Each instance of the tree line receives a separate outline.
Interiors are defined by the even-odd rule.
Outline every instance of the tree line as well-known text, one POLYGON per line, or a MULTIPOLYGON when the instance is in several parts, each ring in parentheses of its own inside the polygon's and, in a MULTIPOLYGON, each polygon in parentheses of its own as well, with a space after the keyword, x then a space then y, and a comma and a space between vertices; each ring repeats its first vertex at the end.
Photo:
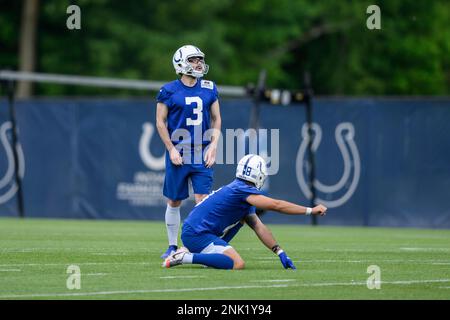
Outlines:
MULTIPOLYGON (((0 69, 30 70, 38 72, 168 81, 176 78, 171 61, 175 49, 185 44, 193 44, 204 50, 210 69, 207 78, 223 85, 245 85, 256 82, 261 69, 267 69, 268 86, 291 89, 301 88, 304 71, 309 71, 314 92, 321 95, 375 96, 380 95, 448 95, 450 91, 450 8, 447 0, 423 1, 409 0, 377 1, 380 8, 381 30, 371 30, 365 25, 369 15, 365 11, 371 3, 364 1, 262 0, 203 0, 189 1, 183 0, 159 1, 81 0, 77 1, 49 0, 44 1, 32 0, 14 1, 0 0, 0 69), (81 29, 69 30, 66 25, 69 14, 65 11, 70 4, 78 4, 81 14, 81 29)), ((130 94, 125 90, 117 90, 40 84, 33 87, 31 93, 37 95, 77 95, 130 94)))

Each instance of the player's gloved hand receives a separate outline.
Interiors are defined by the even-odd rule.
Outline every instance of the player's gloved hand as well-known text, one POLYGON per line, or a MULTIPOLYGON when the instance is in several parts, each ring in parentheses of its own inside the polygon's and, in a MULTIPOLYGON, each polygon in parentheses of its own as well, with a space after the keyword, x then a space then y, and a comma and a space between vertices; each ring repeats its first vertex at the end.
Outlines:
POLYGON ((286 254, 283 250, 282 252, 278 254, 279 257, 284 268, 287 269, 292 268, 290 269, 296 270, 296 268, 292 261, 286 254))

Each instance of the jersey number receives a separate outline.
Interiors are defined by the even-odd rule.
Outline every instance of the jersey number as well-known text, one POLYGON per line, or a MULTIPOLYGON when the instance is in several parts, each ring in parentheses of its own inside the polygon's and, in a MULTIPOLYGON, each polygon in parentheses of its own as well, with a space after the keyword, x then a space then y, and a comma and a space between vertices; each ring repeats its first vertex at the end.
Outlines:
POLYGON ((244 167, 242 174, 246 176, 250 176, 252 169, 251 167, 244 167))
POLYGON ((202 117, 203 103, 200 97, 196 96, 194 97, 185 97, 185 101, 186 105, 189 105, 193 103, 196 103, 196 107, 193 109, 193 113, 198 116, 197 117, 196 119, 188 118, 186 120, 186 124, 189 125, 200 125, 202 122, 202 117))

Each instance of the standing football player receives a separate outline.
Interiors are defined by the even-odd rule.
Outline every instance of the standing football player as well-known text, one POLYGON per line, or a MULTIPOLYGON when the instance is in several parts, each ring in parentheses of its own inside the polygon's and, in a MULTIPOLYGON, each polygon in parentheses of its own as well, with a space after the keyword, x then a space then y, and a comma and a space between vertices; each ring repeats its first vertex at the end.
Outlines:
POLYGON ((189 190, 188 181, 191 181, 194 193, 195 203, 200 202, 211 190, 213 179, 213 165, 216 159, 217 145, 221 128, 221 119, 217 87, 212 81, 204 80, 203 76, 208 72, 209 67, 205 62, 205 54, 198 48, 192 45, 186 45, 179 48, 173 56, 173 65, 180 78, 164 85, 157 96, 156 126, 159 134, 166 148, 165 175, 163 194, 168 200, 165 215, 165 220, 169 245, 167 251, 160 257, 164 259, 177 250, 178 246, 178 235, 180 224, 180 207, 183 200, 189 197, 189 190), (205 135, 208 131, 210 136, 205 135))
POLYGON ((270 230, 261 221, 255 212, 256 208, 275 211, 291 215, 325 215, 327 208, 322 205, 318 205, 313 208, 306 207, 282 200, 274 199, 263 195, 261 190, 267 175, 266 163, 262 157, 250 154, 245 156, 239 161, 236 171, 236 179, 229 184, 213 192, 201 202, 195 206, 183 224, 181 239, 186 248, 180 248, 173 254, 166 258, 162 266, 168 268, 183 264, 199 264, 219 269, 244 269, 244 261, 239 254, 229 243, 243 225, 244 221, 250 226, 263 244, 279 257, 284 268, 297 269, 292 261, 277 243, 270 230))

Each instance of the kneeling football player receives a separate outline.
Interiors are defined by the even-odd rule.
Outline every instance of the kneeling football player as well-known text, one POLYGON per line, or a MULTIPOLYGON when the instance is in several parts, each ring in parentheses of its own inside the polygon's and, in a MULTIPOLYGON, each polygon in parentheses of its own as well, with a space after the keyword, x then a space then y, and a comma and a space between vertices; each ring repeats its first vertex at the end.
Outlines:
POLYGON ((250 226, 264 245, 278 255, 284 268, 297 269, 292 261, 278 244, 267 226, 263 224, 256 214, 256 208, 274 211, 290 215, 325 215, 327 208, 322 205, 318 205, 313 208, 306 207, 282 200, 274 199, 263 195, 260 190, 264 183, 267 173, 266 162, 259 156, 250 154, 245 156, 239 161, 236 172, 236 179, 229 184, 213 192, 196 205, 184 222, 181 237, 185 248, 181 248, 171 255, 164 261, 162 266, 168 268, 183 264, 198 264, 219 269, 244 269, 244 261, 239 254, 229 243, 245 222, 250 226))

